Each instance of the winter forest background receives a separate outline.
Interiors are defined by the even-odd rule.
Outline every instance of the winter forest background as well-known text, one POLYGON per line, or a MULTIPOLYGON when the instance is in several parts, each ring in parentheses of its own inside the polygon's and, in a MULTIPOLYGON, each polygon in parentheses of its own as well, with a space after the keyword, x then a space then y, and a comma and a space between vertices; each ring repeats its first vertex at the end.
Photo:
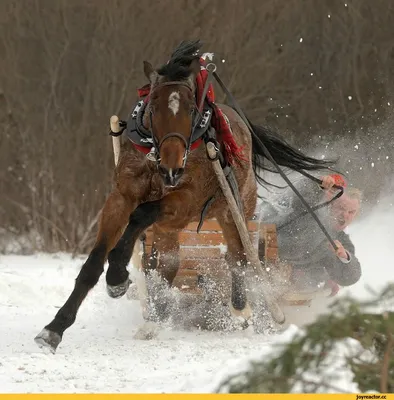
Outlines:
MULTIPOLYGON (((366 201, 365 212, 376 203, 382 194, 390 194, 393 187, 394 157, 393 137, 394 3, 390 0, 185 0, 111 0, 1 0, 0 9, 0 252, 61 251, 88 252, 94 238, 96 217, 111 186, 113 163, 112 143, 109 135, 109 118, 114 113, 124 119, 137 99, 136 89, 146 83, 141 62, 147 59, 155 65, 163 63, 177 44, 184 39, 202 39, 205 45, 203 50, 215 53, 226 62, 218 64, 219 73, 251 119, 275 128, 292 143, 310 152, 340 157, 340 166, 352 184, 364 190, 366 201)), ((225 101, 221 90, 216 88, 217 101, 225 101)))

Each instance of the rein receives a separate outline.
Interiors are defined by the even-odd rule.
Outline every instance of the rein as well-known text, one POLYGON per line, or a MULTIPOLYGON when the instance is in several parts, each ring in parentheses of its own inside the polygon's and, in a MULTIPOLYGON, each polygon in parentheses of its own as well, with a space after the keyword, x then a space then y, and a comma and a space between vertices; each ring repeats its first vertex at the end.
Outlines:
MULTIPOLYGON (((315 210, 324 206, 342 195, 344 190, 342 186, 334 185, 333 187, 341 191, 332 199, 328 202, 318 205, 312 208, 306 201, 300 193, 291 182, 272 156, 264 144, 265 143, 261 143, 265 153, 265 155, 272 163, 282 177, 300 199, 308 211, 297 216, 295 219, 307 214, 309 212, 315 220, 318 225, 332 246, 333 246, 336 251, 338 247, 324 226, 319 219, 314 211, 315 210)), ((239 105, 216 72, 216 64, 210 63, 205 66, 209 75, 213 75, 216 80, 228 98, 234 109, 236 110, 243 120, 252 134, 256 134, 255 133, 239 105)), ((303 171, 302 170, 301 174, 319 183, 323 183, 321 180, 303 171)), ((290 221, 293 222, 294 219, 290 221)))

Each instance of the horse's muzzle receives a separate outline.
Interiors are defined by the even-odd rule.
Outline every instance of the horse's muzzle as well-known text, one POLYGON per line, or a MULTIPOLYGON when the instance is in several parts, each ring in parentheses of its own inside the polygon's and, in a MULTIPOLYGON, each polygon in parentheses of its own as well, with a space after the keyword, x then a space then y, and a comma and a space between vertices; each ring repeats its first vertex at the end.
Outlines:
POLYGON ((163 180, 165 185, 168 186, 175 187, 179 182, 179 181, 183 174, 184 170, 184 168, 168 168, 160 164, 158 168, 159 172, 159 173, 163 180))

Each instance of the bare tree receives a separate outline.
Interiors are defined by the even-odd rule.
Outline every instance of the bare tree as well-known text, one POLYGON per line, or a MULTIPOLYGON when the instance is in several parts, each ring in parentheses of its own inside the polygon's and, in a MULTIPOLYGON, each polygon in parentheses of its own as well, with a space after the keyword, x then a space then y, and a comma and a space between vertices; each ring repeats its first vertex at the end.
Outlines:
MULTIPOLYGON (((384 123, 389 113, 393 89, 392 78, 394 43, 391 32, 394 21, 394 5, 388 0, 345 2, 337 0, 258 1, 254 0, 173 0, 171 4, 163 0, 80 1, 76 0, 5 0, 0 3, 0 202, 0 227, 8 234, 15 236, 28 235, 33 248, 48 250, 87 251, 93 239, 97 215, 111 184, 113 163, 108 121, 113 112, 126 117, 136 100, 136 89, 146 83, 141 62, 146 59, 158 66, 163 63, 174 47, 183 39, 200 38, 205 42, 205 50, 217 53, 220 74, 252 120, 272 125, 306 150, 324 144, 337 154, 343 152, 339 144, 355 140, 371 146, 378 155, 378 147, 390 145, 387 126, 379 131, 383 137, 372 142, 377 127, 384 123)), ((369 154, 362 160, 352 157, 354 168, 348 168, 347 153, 343 164, 354 179, 363 178, 358 165, 369 161, 369 154)), ((377 175, 393 172, 391 163, 382 161, 374 170, 377 175)), ((227 100, 220 89, 216 88, 218 102, 227 100)), ((373 197, 379 188, 377 183, 369 192, 373 197)))

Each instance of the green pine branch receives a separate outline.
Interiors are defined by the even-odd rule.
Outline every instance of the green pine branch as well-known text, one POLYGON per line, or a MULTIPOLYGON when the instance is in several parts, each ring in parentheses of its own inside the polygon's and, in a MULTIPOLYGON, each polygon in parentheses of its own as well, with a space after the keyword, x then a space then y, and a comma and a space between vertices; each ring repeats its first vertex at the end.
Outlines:
POLYGON ((216 392, 245 393, 287 393, 293 391, 308 393, 325 392, 338 392, 342 390, 332 383, 340 373, 336 368, 330 375, 327 371, 335 360, 335 354, 341 346, 352 345, 341 369, 353 372, 353 380, 358 386, 361 391, 373 390, 384 393, 394 392, 394 312, 389 310, 394 310, 394 284, 389 284, 379 293, 374 293, 373 299, 366 301, 358 301, 350 297, 340 298, 331 305, 329 314, 318 317, 316 321, 304 328, 305 334, 299 334, 290 342, 282 346, 277 356, 266 360, 250 362, 249 368, 245 371, 230 377, 221 384, 216 392))

